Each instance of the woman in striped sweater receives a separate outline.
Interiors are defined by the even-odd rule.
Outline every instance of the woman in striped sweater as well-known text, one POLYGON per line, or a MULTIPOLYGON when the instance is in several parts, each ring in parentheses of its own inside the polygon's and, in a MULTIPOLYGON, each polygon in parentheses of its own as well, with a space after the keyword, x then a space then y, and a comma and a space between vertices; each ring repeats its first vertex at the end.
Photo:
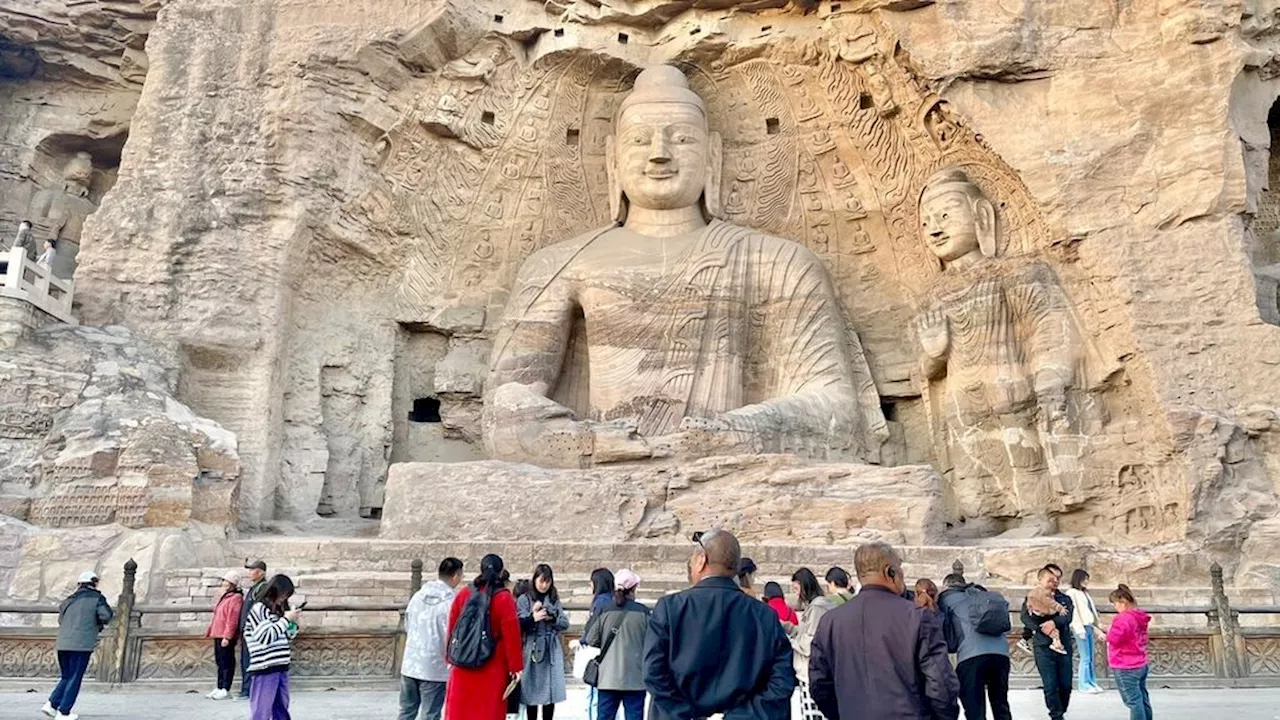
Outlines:
POLYGON ((290 578, 284 575, 276 575, 271 579, 250 609, 245 626, 245 636, 249 654, 248 670, 252 677, 250 693, 251 720, 290 720, 288 674, 291 657, 291 642, 299 630, 300 609, 290 609, 288 601, 294 592, 294 586, 290 578))

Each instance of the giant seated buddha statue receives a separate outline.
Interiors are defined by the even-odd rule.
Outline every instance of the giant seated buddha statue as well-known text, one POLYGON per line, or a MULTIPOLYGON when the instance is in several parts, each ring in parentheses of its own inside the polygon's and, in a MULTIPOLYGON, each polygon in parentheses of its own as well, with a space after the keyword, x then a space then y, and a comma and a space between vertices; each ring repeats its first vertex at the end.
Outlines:
POLYGON ((875 537, 919 544, 936 541, 944 523, 941 479, 928 466, 877 467, 887 429, 857 336, 851 332, 822 261, 802 245, 717 219, 721 140, 709 127, 704 104, 675 67, 661 66, 643 71, 617 111, 615 134, 609 144, 609 190, 616 223, 546 248, 527 258, 518 273, 493 347, 481 424, 489 461, 462 463, 401 463, 390 468, 381 536, 421 539, 620 541, 677 537, 681 532, 725 524, 748 541, 832 542, 875 537))
POLYGON ((556 467, 584 467, 613 462, 745 453, 792 453, 812 458, 877 461, 884 424, 858 340, 848 327, 825 267, 815 255, 799 244, 715 219, 719 196, 720 138, 710 130, 704 104, 677 68, 660 65, 643 71, 619 108, 609 154, 610 198, 617 223, 548 247, 529 258, 520 269, 493 351, 484 419, 486 446, 493 457, 556 467), (569 349, 585 340, 585 359, 569 349))

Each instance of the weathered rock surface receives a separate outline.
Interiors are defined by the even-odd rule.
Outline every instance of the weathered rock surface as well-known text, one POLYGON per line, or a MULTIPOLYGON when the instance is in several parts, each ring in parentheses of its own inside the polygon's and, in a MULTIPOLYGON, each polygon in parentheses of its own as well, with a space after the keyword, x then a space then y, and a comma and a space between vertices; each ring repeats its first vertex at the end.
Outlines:
POLYGON ((125 527, 184 527, 192 520, 227 528, 235 526, 239 463, 234 434, 195 414, 172 397, 175 380, 172 357, 124 329, 49 326, 33 333, 0 359, 0 513, 51 528, 118 524, 125 527))
POLYGON ((788 455, 708 457, 676 467, 616 466, 579 470, 550 470, 530 465, 490 461, 466 463, 409 463, 392 465, 380 535, 393 539, 533 540, 562 537, 578 541, 661 540, 725 526, 750 543, 853 543, 872 538, 914 544, 939 542, 945 527, 941 477, 928 468, 916 466, 886 468, 864 465, 808 463, 788 455))
MULTIPOLYGON (((1280 191, 1280 164, 1269 157, 1280 134, 1278 10, 1270 2, 898 2, 630 2, 504 0, 334 3, 273 0, 169 0, 153 20, 160 2, 2 0, 4 83, 0 84, 0 233, 78 150, 95 158, 89 199, 102 205, 85 223, 77 292, 88 324, 123 324, 173 344, 176 398, 239 435, 244 479, 240 510, 245 525, 378 515, 387 469, 400 460, 469 460, 480 455, 482 376, 522 262, 548 244, 602 226, 611 218, 606 157, 614 113, 639 68, 667 61, 685 68, 725 143, 719 205, 725 220, 802 244, 822 260, 861 346, 888 425, 885 462, 932 464, 944 478, 945 517, 968 542, 999 531, 1017 515, 1014 468, 1047 472, 1059 534, 1115 554, 1117 568, 1176 567, 1197 553, 1229 563, 1241 581, 1264 582, 1280 565, 1271 527, 1280 475, 1280 304, 1280 191), (993 258, 1045 271, 1063 297, 1045 317, 1073 326, 1081 370, 1063 384, 1070 412, 1088 406, 1088 421, 1053 428, 1027 416, 1009 440, 989 421, 981 437, 957 438, 945 404, 955 388, 923 383, 915 318, 928 309, 940 268, 921 237, 918 199, 928 176, 943 167, 962 167, 990 200, 1008 243, 993 258), (957 449, 996 464, 975 474, 957 449)), ((760 503, 786 503, 786 494, 762 481, 760 503)), ((966 374, 960 357, 948 367, 948 382, 966 374)), ((1049 381, 1032 394, 1058 400, 1049 381)), ((805 523, 831 522, 825 509, 805 523)), ((1031 348, 1025 333, 1008 347, 1031 348)))

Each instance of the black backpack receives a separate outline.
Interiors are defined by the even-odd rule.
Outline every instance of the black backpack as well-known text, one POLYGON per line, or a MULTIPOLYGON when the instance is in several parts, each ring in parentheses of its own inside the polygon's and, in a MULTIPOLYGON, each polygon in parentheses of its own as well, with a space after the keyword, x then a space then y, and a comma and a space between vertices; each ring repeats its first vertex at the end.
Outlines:
POLYGON ((995 636, 1003 636, 1012 629, 1009 602, 999 593, 988 590, 980 585, 970 584, 964 589, 969 601, 969 620, 975 631, 982 635, 995 636))
POLYGON ((467 669, 479 669, 494 655, 496 643, 491 630, 490 611, 490 595, 486 591, 473 589, 461 612, 450 636, 448 646, 448 660, 451 665, 467 669))

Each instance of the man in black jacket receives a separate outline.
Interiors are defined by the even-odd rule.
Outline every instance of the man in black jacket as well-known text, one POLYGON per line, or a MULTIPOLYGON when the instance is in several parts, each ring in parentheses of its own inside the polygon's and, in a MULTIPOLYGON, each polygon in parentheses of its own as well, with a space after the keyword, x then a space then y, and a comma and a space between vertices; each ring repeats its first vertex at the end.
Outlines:
POLYGON ((734 580, 742 556, 738 540, 728 532, 715 530, 693 536, 697 546, 688 566, 691 589, 661 598, 652 612, 644 646, 644 684, 652 697, 649 720, 699 720, 721 712, 726 720, 787 720, 790 712, 790 699, 796 685, 791 646, 775 613, 767 605, 743 593, 734 580))
POLYGON ((958 720, 958 680, 950 663, 940 621, 901 596, 905 586, 901 560, 895 550, 883 542, 860 546, 855 555, 855 570, 863 588, 856 597, 822 616, 812 646, 809 668, 810 694, 828 720, 863 720, 958 720))
POLYGON ((245 626, 250 609, 265 585, 267 580, 267 564, 261 560, 250 562, 246 560, 245 569, 249 571, 250 586, 244 599, 239 620, 239 636, 241 640, 241 683, 240 698, 245 699, 249 698, 252 678, 248 670, 249 662, 249 654, 247 642, 244 632, 245 626))
POLYGON ((1051 649, 1052 637, 1045 633, 1041 623, 1031 617, 1025 598, 1021 610, 1021 617, 1024 627, 1033 633, 1032 641, 1036 666, 1042 681, 1045 703, 1051 720, 1063 720, 1069 705, 1072 688, 1072 657, 1074 642, 1070 627, 1074 611, 1072 600, 1065 594, 1059 591, 1059 576, 1047 565, 1038 572, 1037 581, 1040 586, 1053 592, 1055 601, 1064 608, 1051 622, 1057 627, 1065 653, 1059 653, 1051 649))

